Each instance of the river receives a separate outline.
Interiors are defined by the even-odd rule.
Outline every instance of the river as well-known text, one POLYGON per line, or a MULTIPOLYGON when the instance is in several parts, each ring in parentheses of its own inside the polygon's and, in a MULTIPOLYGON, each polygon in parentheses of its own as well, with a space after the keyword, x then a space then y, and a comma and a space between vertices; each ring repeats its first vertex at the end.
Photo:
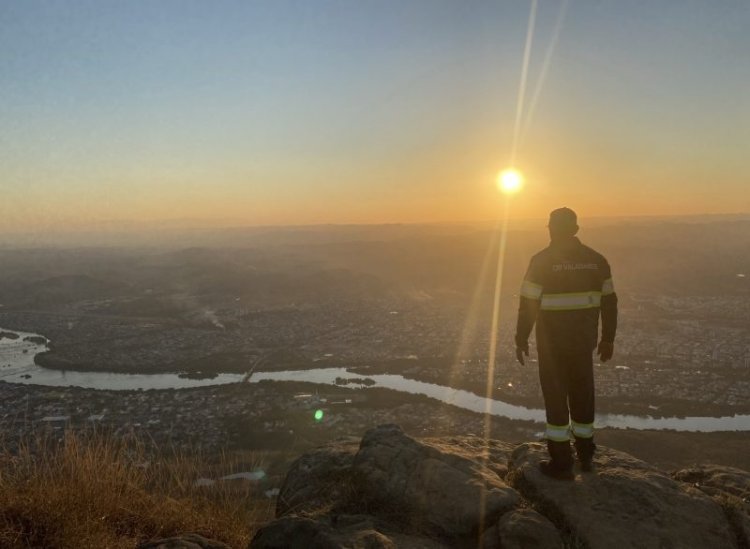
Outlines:
MULTIPOLYGON (((7 382, 53 386, 74 386, 93 389, 112 390, 123 390, 178 389, 243 382, 245 374, 222 374, 210 379, 187 379, 175 374, 132 374, 51 370, 34 364, 34 355, 47 349, 46 345, 23 340, 28 337, 41 337, 37 334, 0 329, 0 333, 6 331, 19 335, 17 339, 0 338, 0 380, 7 382)), ((395 374, 363 375, 349 372, 344 368, 322 368, 318 369, 268 372, 255 372, 245 382, 254 383, 264 380, 308 382, 322 384, 333 384, 337 377, 352 379, 370 379, 375 382, 375 386, 413 394, 424 395, 467 410, 483 413, 487 407, 485 398, 466 391, 405 378, 395 374)), ((620 414, 597 414, 596 419, 596 428, 670 429, 681 431, 715 432, 720 431, 750 431, 750 415, 740 415, 717 417, 667 417, 661 418, 620 414)), ((514 405, 498 400, 490 400, 489 409, 491 414, 517 420, 527 420, 541 423, 545 421, 543 410, 514 405)))

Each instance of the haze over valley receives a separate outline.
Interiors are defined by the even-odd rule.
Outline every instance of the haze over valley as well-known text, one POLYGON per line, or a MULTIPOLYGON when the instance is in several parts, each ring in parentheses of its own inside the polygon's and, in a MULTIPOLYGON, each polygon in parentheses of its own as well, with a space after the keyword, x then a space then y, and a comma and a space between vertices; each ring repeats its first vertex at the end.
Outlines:
MULTIPOLYGON (((38 401, 39 405, 7 408, 3 420, 6 432, 19 436, 43 425, 102 423, 121 430, 134 428, 176 441, 198 438, 206 445, 262 446, 278 437, 304 447, 321 437, 360 432, 363 427, 386 419, 424 429, 434 433, 450 432, 459 421, 478 433, 481 415, 408 392, 370 389, 372 377, 384 374, 485 395, 496 246, 493 229, 473 225, 281 227, 277 228, 195 232, 180 236, 201 243, 197 247, 152 239, 151 246, 5 248, 0 250, 3 266, 0 297, 5 356, 0 367, 6 402, 38 401), (262 372, 322 369, 342 368, 338 379, 307 387, 293 381, 255 382, 262 372), (129 393, 122 374, 153 374, 154 387, 199 386, 165 393, 129 393), (13 330, 40 335, 49 342, 24 342, 28 350, 11 352, 13 330), (415 415, 412 406, 432 407, 453 419, 435 422, 435 411, 415 415), (316 396, 322 394, 343 403, 329 409, 316 396), (327 410, 322 422, 311 420, 314 409, 327 410), (79 373, 102 373, 82 383, 79 373), (105 404, 94 388, 108 390, 105 404), (64 387, 89 383, 89 390, 64 387), (196 397, 209 404, 195 407, 196 397), (26 366, 16 367, 12 355, 26 366)), ((581 230, 582 241, 608 252, 620 301, 622 319, 613 362, 596 366, 599 412, 658 418, 750 415, 750 327, 745 323, 750 311, 749 262, 744 250, 750 249, 750 219, 740 217, 600 220, 581 230)), ((543 408, 535 363, 522 367, 515 362, 512 344, 519 287, 529 255, 546 244, 546 230, 528 223, 510 230, 504 271, 499 342, 493 397, 499 401, 532 409, 543 408)), ((514 425, 519 439, 537 432, 534 422, 495 417, 497 423, 514 425)), ((148 376, 143 376, 137 387, 149 388, 148 376)))

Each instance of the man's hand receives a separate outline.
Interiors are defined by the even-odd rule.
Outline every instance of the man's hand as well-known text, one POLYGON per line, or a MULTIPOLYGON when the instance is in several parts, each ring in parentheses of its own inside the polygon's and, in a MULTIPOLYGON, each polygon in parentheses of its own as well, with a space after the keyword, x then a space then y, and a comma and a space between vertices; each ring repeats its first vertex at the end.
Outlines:
POLYGON ((521 365, 525 365, 524 356, 525 354, 528 358, 529 352, 528 344, 524 345, 526 346, 516 346, 516 357, 518 361, 521 365))
POLYGON ((597 350, 597 354, 598 354, 602 363, 606 362, 612 358, 614 351, 614 343, 610 342, 601 341, 598 346, 597 350))

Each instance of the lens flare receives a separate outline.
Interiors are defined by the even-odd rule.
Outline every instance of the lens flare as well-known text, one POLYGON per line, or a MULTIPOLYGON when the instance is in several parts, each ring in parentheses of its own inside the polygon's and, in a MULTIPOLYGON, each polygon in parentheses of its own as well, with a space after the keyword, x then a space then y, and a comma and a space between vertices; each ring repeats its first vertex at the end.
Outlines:
POLYGON ((498 189, 505 194, 514 194, 520 191, 523 187, 524 179, 520 171, 511 168, 503 171, 498 175, 497 180, 498 189))

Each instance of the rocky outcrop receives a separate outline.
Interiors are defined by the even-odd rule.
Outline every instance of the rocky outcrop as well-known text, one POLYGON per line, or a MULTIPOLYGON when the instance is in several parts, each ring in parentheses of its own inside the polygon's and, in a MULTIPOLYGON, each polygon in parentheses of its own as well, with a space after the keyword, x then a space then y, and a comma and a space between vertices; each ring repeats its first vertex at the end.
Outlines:
POLYGON ((369 430, 358 444, 351 440, 337 442, 304 455, 293 464, 280 491, 275 521, 258 531, 250 545, 252 549, 293 548, 429 548, 448 547, 517 548, 582 547, 594 549, 616 547, 661 548, 750 547, 750 516, 746 507, 750 473, 730 468, 706 467, 681 471, 670 476, 627 454, 604 448, 598 449, 594 473, 578 473, 574 482, 554 481, 540 474, 537 465, 546 454, 542 444, 532 443, 517 446, 472 436, 431 439, 414 439, 392 424, 369 430))

